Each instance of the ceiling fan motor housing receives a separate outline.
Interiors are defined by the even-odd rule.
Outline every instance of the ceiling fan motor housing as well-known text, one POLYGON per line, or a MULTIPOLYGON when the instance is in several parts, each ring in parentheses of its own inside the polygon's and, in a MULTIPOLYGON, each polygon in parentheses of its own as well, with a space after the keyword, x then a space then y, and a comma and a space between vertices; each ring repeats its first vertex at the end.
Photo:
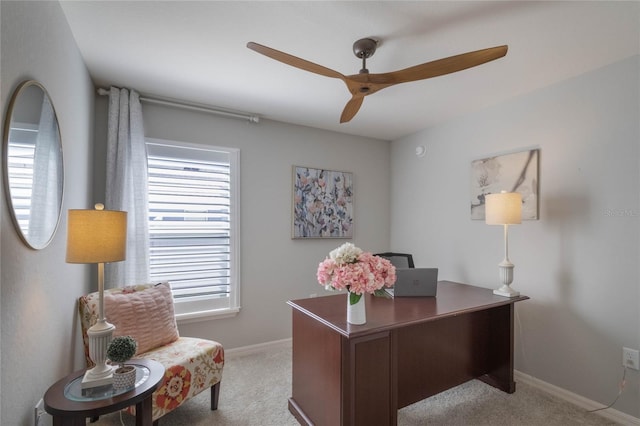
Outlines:
POLYGON ((371 57, 375 53, 378 41, 371 38, 364 38, 356 41, 353 45, 353 51, 356 57, 365 59, 371 57))
MULTIPOLYGON (((366 66, 366 59, 370 57, 375 53, 378 42, 377 40, 370 38, 364 38, 356 41, 353 45, 353 51, 356 56, 357 57, 362 59, 362 69, 358 72, 361 74, 368 74, 369 72, 366 66)), ((364 92, 362 88, 360 92, 364 92)))

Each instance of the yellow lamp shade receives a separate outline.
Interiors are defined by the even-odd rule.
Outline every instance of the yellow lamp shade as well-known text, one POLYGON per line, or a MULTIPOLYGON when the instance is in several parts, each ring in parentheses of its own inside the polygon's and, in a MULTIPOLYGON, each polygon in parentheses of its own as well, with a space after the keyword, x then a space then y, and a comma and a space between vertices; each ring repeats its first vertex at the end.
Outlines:
POLYGON ((520 224, 522 219, 522 197, 520 193, 512 192, 513 193, 501 192, 502 193, 488 194, 485 198, 486 202, 485 207, 486 224, 495 225, 516 224, 520 224))
POLYGON ((69 209, 68 214, 68 228, 66 262, 71 263, 105 263, 126 260, 127 212, 101 209, 102 205, 96 205, 96 210, 79 210, 69 209))

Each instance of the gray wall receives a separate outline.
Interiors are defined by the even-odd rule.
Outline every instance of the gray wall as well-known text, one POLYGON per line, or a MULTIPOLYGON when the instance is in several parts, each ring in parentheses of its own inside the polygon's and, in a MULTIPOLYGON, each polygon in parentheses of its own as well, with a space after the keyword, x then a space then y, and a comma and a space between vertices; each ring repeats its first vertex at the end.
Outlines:
POLYGON ((65 264, 66 236, 66 210, 70 208, 87 208, 90 200, 90 167, 94 101, 93 86, 58 2, 19 2, 1 1, 0 5, 1 23, 1 97, 3 118, 13 91, 22 80, 33 79, 40 81, 47 89, 57 112, 62 140, 66 178, 61 222, 52 243, 45 249, 38 251, 31 250, 23 244, 13 227, 5 196, 0 197, 1 243, 0 311, 1 375, 1 387, 0 425, 31 425, 33 421, 33 407, 51 384, 84 363, 78 342, 76 304, 77 297, 90 289, 89 266, 65 264))
MULTIPOLYGON (((498 262, 502 259, 501 230, 469 219, 469 164, 472 159, 532 147, 541 147, 541 219, 512 228, 510 254, 516 266, 514 287, 532 298, 519 304, 516 367, 525 373, 605 404, 616 395, 621 372, 621 346, 640 347, 638 275, 640 201, 638 56, 477 113, 389 143, 266 121, 257 126, 196 113, 144 105, 148 136, 240 147, 242 165, 242 310, 235 318, 179 325, 182 334, 216 338, 230 348, 290 337, 290 312, 284 301, 322 292, 313 275, 318 262, 342 240, 290 240, 291 166, 295 164, 353 171, 356 189, 356 245, 375 251, 390 248, 414 252, 418 266, 440 266, 441 277, 495 288, 498 262), (420 159, 413 154, 416 144, 427 145, 427 155, 420 159)), ((57 2, 1 2, 1 100, 3 117, 13 89, 24 79, 35 78, 47 87, 59 116, 65 160, 66 180, 62 222, 51 245, 40 252, 26 248, 14 231, 4 197, 0 197, 1 244, 0 281, 0 390, 0 425, 31 425, 33 406, 52 382, 82 365, 76 310, 76 298, 96 287, 89 267, 64 263, 67 208, 89 208, 93 202, 91 172, 94 100, 92 84, 57 2)), ((627 388, 615 408, 639 418, 638 372, 628 371, 627 388)), ((105 98, 96 102, 96 158, 103 158, 105 98)))
MULTIPOLYGON (((639 92, 639 60, 637 56, 497 106, 423 131, 392 143, 391 158, 392 180, 391 247, 412 252, 417 266, 438 266, 442 278, 493 288, 499 287, 497 265, 503 258, 502 228, 470 220, 470 164, 472 160, 516 150, 540 147, 540 221, 526 221, 509 229, 509 255, 516 268, 513 287, 532 298, 517 305, 516 368, 525 373, 593 400, 608 404, 616 397, 622 374, 621 359, 622 347, 640 348, 639 245, 640 241, 639 92), (415 157, 416 145, 425 145, 428 153, 422 158, 415 157)), ((627 387, 614 408, 640 418, 638 371, 628 370, 627 387)))
MULTIPOLYGON (((286 304, 286 300, 307 297, 312 293, 323 294, 325 290, 316 282, 315 273, 318 264, 332 249, 346 241, 341 239, 291 240, 292 182, 292 165, 298 165, 353 172, 354 179, 355 237, 351 241, 363 249, 372 251, 387 250, 389 246, 389 193, 390 177, 389 164, 390 142, 352 136, 265 120, 258 124, 218 117, 208 114, 143 103, 145 133, 148 137, 239 148, 241 160, 241 312, 232 318, 178 324, 182 335, 204 337, 220 341, 227 349, 287 338, 291 335, 290 309, 286 304)), ((106 105, 106 97, 98 100, 96 108, 96 195, 104 192, 104 157, 106 105)))

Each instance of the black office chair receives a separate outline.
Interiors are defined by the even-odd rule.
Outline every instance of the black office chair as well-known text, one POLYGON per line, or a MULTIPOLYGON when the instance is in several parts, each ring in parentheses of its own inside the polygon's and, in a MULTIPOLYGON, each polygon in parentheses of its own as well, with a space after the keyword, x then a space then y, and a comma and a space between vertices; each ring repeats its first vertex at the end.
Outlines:
POLYGON ((415 268, 414 264, 413 259, 411 254, 389 252, 385 252, 376 254, 374 255, 379 256, 389 260, 396 268, 415 268))

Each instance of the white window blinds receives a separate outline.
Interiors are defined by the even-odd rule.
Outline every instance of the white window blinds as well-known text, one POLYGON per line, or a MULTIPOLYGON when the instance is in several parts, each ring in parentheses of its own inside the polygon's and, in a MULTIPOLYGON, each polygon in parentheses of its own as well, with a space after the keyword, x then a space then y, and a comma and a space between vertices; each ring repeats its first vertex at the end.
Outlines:
POLYGON ((8 180, 11 181, 11 198, 16 219, 24 235, 28 234, 34 174, 34 166, 35 148, 38 131, 33 125, 23 124, 9 128, 9 141, 6 146, 7 152, 7 172, 8 180))
POLYGON ((147 140, 148 158, 149 231, 150 237, 150 274, 153 281, 170 281, 174 296, 177 318, 238 308, 237 241, 237 175, 238 151, 231 149, 189 145, 179 145, 147 140))

